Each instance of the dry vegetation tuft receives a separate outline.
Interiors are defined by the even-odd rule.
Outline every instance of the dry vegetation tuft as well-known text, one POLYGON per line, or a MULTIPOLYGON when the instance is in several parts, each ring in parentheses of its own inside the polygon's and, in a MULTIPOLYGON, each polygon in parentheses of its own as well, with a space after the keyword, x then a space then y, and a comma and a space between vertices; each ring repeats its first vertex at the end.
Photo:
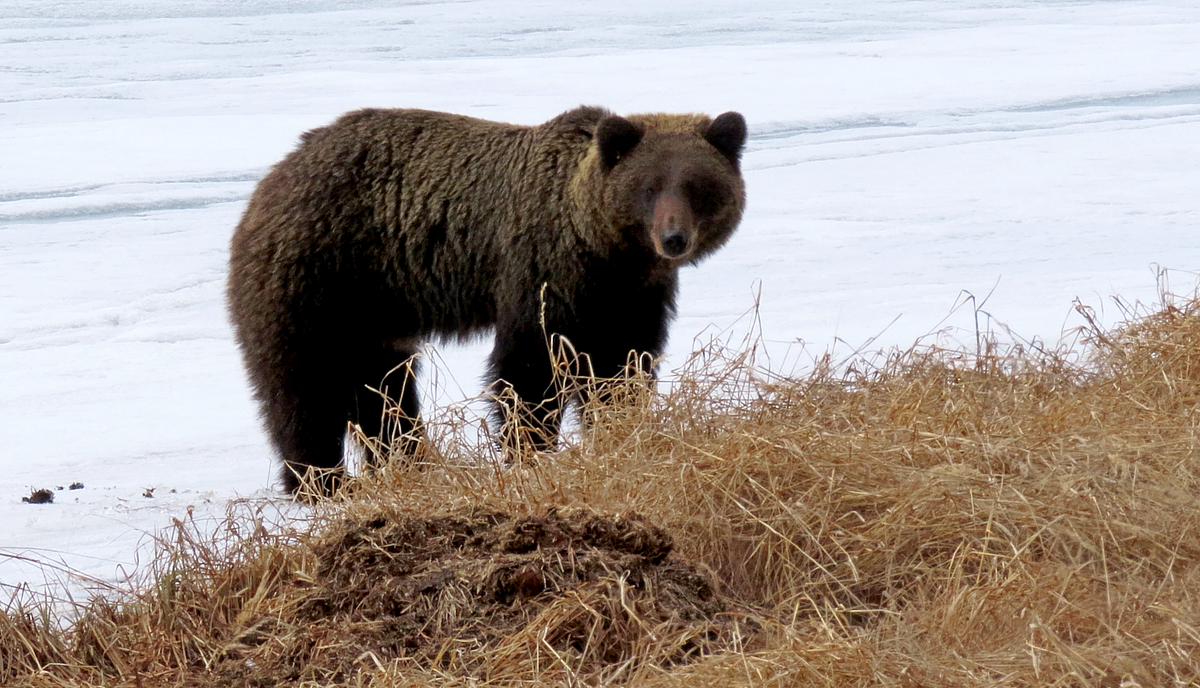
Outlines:
POLYGON ((976 352, 919 346, 833 366, 826 358, 800 379, 770 378, 746 363, 747 353, 710 348, 696 355, 678 383, 646 395, 635 380, 607 392, 629 397, 625 405, 587 409, 590 429, 579 443, 519 466, 503 467, 443 441, 421 466, 396 465, 355 483, 351 494, 318 506, 308 531, 282 534, 249 518, 232 519, 223 532, 203 537, 183 523, 163 551, 153 586, 125 599, 94 602, 65 630, 41 606, 11 602, 0 620, 0 684, 16 686, 588 685, 687 686, 1187 686, 1200 684, 1200 300, 1165 297, 1161 306, 1107 332, 1092 323, 1074 350, 1049 351, 984 342, 976 352))

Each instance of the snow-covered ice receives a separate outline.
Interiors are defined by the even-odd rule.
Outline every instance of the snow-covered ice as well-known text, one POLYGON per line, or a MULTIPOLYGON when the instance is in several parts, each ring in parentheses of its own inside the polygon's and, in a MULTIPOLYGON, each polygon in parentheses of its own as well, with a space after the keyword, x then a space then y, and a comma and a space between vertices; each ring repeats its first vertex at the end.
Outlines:
MULTIPOLYGON (((523 123, 537 123, 583 102, 622 111, 742 111, 752 136, 744 162, 750 206, 741 230, 721 253, 686 273, 667 366, 680 363, 699 337, 741 326, 758 293, 763 334, 774 361, 796 352, 908 343, 940 327, 975 328, 968 294, 1022 338, 1052 340, 1081 321, 1070 312, 1075 297, 1117 319, 1108 296, 1154 301, 1157 267, 1170 268, 1176 289, 1192 289, 1200 263, 1200 6, 1191 1, 970 1, 533 2, 201 1, 70 0, 54 3, 9 0, 0 6, 0 521, 0 585, 41 584, 58 570, 30 562, 52 563, 110 582, 136 569, 147 535, 181 517, 216 518, 239 497, 271 504, 274 468, 225 318, 223 292, 228 238, 255 183, 306 131, 358 106, 422 107, 523 123), (52 505, 23 504, 31 489, 77 482, 85 489, 58 492, 52 505)), ((445 399, 475 394, 486 342, 442 350, 445 399)))

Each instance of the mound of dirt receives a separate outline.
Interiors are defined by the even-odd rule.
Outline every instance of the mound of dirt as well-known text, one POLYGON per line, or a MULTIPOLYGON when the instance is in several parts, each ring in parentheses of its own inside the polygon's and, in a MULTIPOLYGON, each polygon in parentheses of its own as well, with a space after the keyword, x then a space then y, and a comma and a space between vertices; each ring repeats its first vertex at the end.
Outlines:
POLYGON ((357 673, 407 658, 427 667, 487 680, 559 671, 571 673, 624 673, 647 661, 675 665, 703 652, 741 642, 744 629, 722 614, 726 607, 707 576, 690 564, 670 559, 672 536, 636 515, 609 519, 585 512, 514 518, 502 513, 477 511, 466 514, 421 518, 374 515, 341 523, 312 547, 317 561, 315 575, 297 576, 290 586, 299 592, 293 614, 257 619, 226 649, 221 668, 232 684, 263 686, 306 680, 341 682, 357 673))

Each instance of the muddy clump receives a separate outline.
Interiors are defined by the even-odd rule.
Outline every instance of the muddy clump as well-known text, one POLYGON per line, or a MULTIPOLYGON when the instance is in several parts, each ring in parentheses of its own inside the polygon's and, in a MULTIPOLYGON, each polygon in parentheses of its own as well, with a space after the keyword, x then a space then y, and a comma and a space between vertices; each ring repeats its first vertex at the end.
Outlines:
POLYGON ((291 581, 292 590, 302 591, 286 623, 280 615, 255 619, 226 649, 222 663, 232 683, 261 686, 304 680, 339 682, 400 660, 485 681, 559 672, 617 677, 648 661, 665 667, 744 640, 745 627, 732 621, 708 576, 692 565, 668 558, 674 544, 669 534, 636 515, 606 518, 582 511, 566 514, 551 510, 542 516, 513 518, 503 513, 483 511, 423 518, 377 515, 344 521, 312 545, 316 569, 291 581))

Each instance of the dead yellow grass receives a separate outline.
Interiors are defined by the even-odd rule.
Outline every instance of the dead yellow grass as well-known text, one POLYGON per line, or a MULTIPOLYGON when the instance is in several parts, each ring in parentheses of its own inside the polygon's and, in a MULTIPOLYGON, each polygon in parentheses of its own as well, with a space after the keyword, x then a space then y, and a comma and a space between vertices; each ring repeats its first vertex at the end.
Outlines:
POLYGON ((914 347, 834 367, 826 359, 800 379, 761 378, 740 353, 710 348, 697 356, 679 384, 644 395, 633 382, 628 405, 590 409, 591 429, 579 444, 509 469, 453 449, 430 449, 427 466, 392 466, 355 484, 351 496, 318 506, 311 532, 283 535, 242 518, 216 537, 203 540, 182 526, 151 588, 126 599, 95 602, 70 628, 59 630, 36 605, 13 603, 0 619, 0 684, 18 686, 303 685, 448 686, 602 684, 649 686, 1200 686, 1200 300, 1165 297, 1162 306, 1109 331, 1087 327, 1076 349, 1049 352, 984 344, 979 352, 914 347))

